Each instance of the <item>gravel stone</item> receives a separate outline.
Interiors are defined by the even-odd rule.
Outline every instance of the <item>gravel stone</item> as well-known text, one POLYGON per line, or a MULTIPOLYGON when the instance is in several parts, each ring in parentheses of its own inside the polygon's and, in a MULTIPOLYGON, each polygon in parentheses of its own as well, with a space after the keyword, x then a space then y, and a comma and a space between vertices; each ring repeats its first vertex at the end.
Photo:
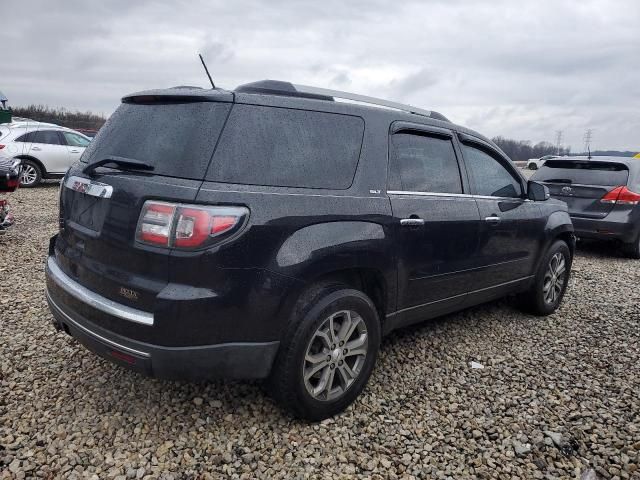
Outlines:
POLYGON ((18 223, 0 242, 0 479, 37 478, 49 479, 96 478, 176 479, 401 478, 494 478, 509 479, 640 478, 640 289, 640 263, 603 244, 579 242, 571 283, 562 306, 554 315, 541 319, 517 311, 510 300, 501 300, 398 331, 383 340, 377 366, 365 392, 344 414, 315 425, 297 421, 278 409, 255 382, 171 382, 143 377, 98 358, 64 333, 54 331, 44 295, 44 262, 50 236, 57 232, 57 182, 49 182, 41 188, 20 190, 9 197, 18 223), (484 365, 483 369, 470 369, 471 361, 484 365))

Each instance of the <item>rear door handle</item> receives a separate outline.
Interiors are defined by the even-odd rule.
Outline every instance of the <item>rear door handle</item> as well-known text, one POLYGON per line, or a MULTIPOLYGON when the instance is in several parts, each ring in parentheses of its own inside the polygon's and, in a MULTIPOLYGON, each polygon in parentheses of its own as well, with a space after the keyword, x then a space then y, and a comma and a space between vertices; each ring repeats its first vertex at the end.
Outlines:
POLYGON ((79 153, 79 150, 73 149, 69 151, 72 153, 79 153))
POLYGON ((400 220, 400 224, 403 226, 421 226, 425 224, 425 223, 424 219, 416 218, 404 218, 400 220))
POLYGON ((501 219, 500 217, 495 215, 490 215, 492 216, 485 217, 485 219, 484 220, 490 223, 497 223, 501 221, 501 219))
POLYGON ((41 148, 36 146, 35 146, 31 148, 33 149, 31 150, 37 151, 41 151, 41 148))

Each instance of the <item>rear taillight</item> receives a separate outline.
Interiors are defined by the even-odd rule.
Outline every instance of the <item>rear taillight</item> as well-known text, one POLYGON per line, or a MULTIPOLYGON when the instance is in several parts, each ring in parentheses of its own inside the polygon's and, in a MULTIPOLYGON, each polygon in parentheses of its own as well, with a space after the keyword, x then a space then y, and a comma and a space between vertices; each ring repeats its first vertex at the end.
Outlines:
POLYGON ((143 207, 137 227, 136 238, 139 242, 155 246, 191 249, 203 247, 213 242, 214 238, 237 232, 245 222, 249 212, 246 207, 214 207, 194 205, 174 204, 165 202, 147 201, 143 207))
POLYGON ((640 194, 631 191, 625 186, 618 186, 610 191, 601 198, 600 202, 609 204, 628 205, 638 205, 640 202, 640 194))
POLYGON ((6 147, 5 146, 4 144, 0 144, 0 150, 6 147))
POLYGON ((172 204, 148 201, 144 204, 137 228, 136 237, 138 241, 152 245, 168 247, 170 243, 174 219, 177 206, 172 204))

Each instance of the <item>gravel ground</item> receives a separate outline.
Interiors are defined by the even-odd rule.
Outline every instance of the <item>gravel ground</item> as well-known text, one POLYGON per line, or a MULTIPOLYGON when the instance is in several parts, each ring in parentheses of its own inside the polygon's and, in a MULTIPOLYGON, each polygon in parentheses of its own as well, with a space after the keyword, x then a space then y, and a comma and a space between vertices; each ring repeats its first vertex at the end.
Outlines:
POLYGON ((147 379, 97 358, 64 334, 54 332, 44 297, 43 263, 49 237, 56 231, 57 184, 21 191, 11 197, 18 225, 0 241, 0 478, 319 478, 361 477, 366 478, 640 478, 640 293, 640 262, 628 260, 598 244, 581 246, 575 262, 572 283, 560 311, 543 320, 517 312, 508 300, 489 304, 393 334, 384 340, 380 359, 365 394, 341 416, 313 425, 292 420, 263 395, 258 383, 223 383, 190 384, 147 379), (470 360, 484 365, 483 369, 470 369, 470 360))

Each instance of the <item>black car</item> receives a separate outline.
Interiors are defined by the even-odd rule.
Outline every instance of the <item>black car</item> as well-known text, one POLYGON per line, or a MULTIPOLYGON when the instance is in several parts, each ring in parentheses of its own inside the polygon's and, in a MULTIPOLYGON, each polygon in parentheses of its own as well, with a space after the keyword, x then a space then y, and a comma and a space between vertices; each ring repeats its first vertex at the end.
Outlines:
POLYGON ((626 253, 633 258, 640 259, 640 160, 626 157, 574 157, 548 161, 532 178, 548 186, 552 196, 567 203, 577 237, 607 240, 616 240, 621 243, 626 253))
POLYGON ((549 199, 546 187, 526 180, 495 144, 474 132, 455 125, 438 113, 366 97, 266 80, 232 90, 179 88, 149 91, 126 96, 75 166, 66 174, 60 194, 60 233, 51 239, 47 268, 47 297, 57 325, 100 356, 139 372, 160 377, 195 380, 217 377, 264 378, 275 399, 301 417, 316 421, 341 411, 359 395, 372 372, 382 336, 397 328, 511 294, 519 294, 521 302, 534 314, 547 315, 559 306, 568 281, 574 246, 573 228, 564 203, 549 199))

